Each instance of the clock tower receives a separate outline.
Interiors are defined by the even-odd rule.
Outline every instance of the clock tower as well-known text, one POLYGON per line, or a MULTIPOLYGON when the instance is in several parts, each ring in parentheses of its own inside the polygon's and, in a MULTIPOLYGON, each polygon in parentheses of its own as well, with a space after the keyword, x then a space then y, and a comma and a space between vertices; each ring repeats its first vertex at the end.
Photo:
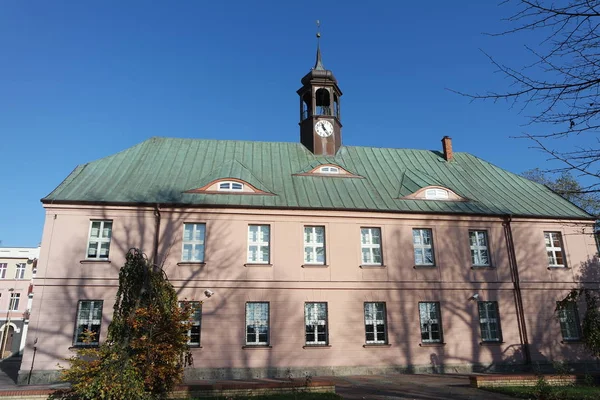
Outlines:
POLYGON ((317 33, 317 52, 315 65, 301 80, 302 86, 297 92, 300 97, 300 135, 301 143, 309 150, 317 155, 323 155, 334 156, 341 145, 341 129, 340 98, 342 93, 332 72, 324 67, 321 57, 320 44, 320 33, 317 33))

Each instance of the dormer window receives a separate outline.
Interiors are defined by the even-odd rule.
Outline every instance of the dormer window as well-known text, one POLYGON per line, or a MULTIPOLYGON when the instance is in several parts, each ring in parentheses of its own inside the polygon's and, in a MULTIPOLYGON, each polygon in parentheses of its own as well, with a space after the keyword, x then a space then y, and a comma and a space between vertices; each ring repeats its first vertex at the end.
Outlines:
POLYGON ((219 191, 243 191, 243 185, 242 183, 229 181, 223 181, 225 182, 220 182, 218 188, 219 191))
POLYGON ((321 173, 334 174, 338 174, 340 173, 340 169, 338 167, 330 166, 323 166, 319 168, 319 172, 321 173))
POLYGON ((427 189, 425 193, 425 199, 432 200, 447 200, 449 199, 449 195, 447 190, 441 189, 427 189))

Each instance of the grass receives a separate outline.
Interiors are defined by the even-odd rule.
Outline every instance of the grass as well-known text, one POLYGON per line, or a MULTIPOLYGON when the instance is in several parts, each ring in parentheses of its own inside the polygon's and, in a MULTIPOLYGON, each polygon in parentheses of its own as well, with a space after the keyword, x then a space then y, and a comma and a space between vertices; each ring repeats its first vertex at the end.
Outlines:
POLYGON ((536 398, 551 400, 595 400, 600 398, 600 387, 596 386, 585 386, 579 385, 575 386, 553 386, 546 389, 546 397, 536 397, 540 390, 534 386, 512 386, 489 388, 481 388, 484 390, 504 394, 518 398, 529 399, 538 399, 536 398))
POLYGON ((240 400, 244 399, 255 400, 339 400, 343 398, 337 394, 331 393, 307 393, 297 392, 299 393, 280 394, 270 395, 266 395, 247 397, 222 397, 210 398, 216 400, 226 400, 231 399, 240 400))

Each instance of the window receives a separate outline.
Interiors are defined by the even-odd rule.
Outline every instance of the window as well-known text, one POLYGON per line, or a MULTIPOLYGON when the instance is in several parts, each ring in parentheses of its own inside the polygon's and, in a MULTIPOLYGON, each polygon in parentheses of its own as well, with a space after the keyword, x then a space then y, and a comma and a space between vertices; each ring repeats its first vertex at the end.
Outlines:
POLYGON ((270 260, 270 225, 248 225, 248 254, 247 259, 249 264, 250 263, 269 264, 270 260))
POLYGON ((269 345, 269 303, 265 302, 250 302, 246 304, 246 345, 269 345))
POLYGON ((17 263, 16 266, 17 267, 16 270, 15 279, 24 279, 25 275, 26 265, 25 263, 17 263))
POLYGON ((381 302, 368 302, 364 304, 366 344, 383 344, 387 343, 386 322, 386 312, 385 303, 381 302))
POLYGON ((413 241, 414 247, 415 265, 434 265, 433 241, 432 236, 432 229, 413 229, 413 241))
POLYGON ((330 166, 321 166, 319 170, 320 173, 335 174, 339 174, 339 172, 340 172, 338 167, 330 166))
POLYGON ((191 301, 189 302, 179 302, 180 306, 188 304, 191 308, 191 313, 189 322, 191 323, 191 327, 187 332, 188 340, 187 342, 188 346, 200 346, 201 319, 202 317, 202 307, 201 302, 195 301, 191 301))
POLYGON ((482 341, 485 342, 499 342, 502 340, 500 322, 497 302, 493 301, 487 302, 478 302, 479 321, 480 325, 482 341))
POLYGON ((243 184, 238 182, 227 181, 225 182, 220 182, 218 186, 218 190, 221 191, 242 191, 243 189, 243 184))
POLYGON ((7 264, 8 263, 0 263, 0 279, 4 279, 6 278, 7 264))
POLYGON ((185 223, 184 226, 183 242, 182 261, 187 262, 204 262, 205 248, 205 224, 202 223, 198 224, 185 223))
POLYGON ((561 331, 562 336, 564 341, 576 341, 581 339, 581 335, 578 312, 577 306, 575 302, 568 302, 561 306, 559 305, 557 308, 561 331))
POLYGON ((306 345, 328 345, 327 310, 327 303, 320 302, 318 303, 305 303, 305 341, 306 345))
POLYGON ((425 197, 426 199, 437 200, 448 200, 449 196, 448 192, 447 190, 439 189, 427 189, 425 193, 425 197))
POLYGON ((20 297, 20 293, 11 293, 10 299, 9 302, 9 311, 17 311, 19 308, 20 297))
POLYGON ((490 262, 489 258, 488 247, 487 232, 485 231, 473 230, 469 232, 470 248, 472 263, 472 265, 477 266, 490 266, 490 262))
POLYGON ((361 239, 362 261, 362 265, 382 265, 381 239, 381 232, 380 228, 361 228, 361 239))
POLYGON ((565 267, 565 263, 563 253, 562 244, 562 240, 560 232, 544 232, 545 241, 549 267, 565 267))
POLYGON ((92 259, 109 259, 109 250, 112 232, 112 221, 91 221, 89 239, 88 243, 87 258, 92 259))
POLYGON ((322 226, 304 226, 304 260, 305 264, 325 264, 325 228, 322 226))
POLYGON ((423 343, 442 343, 442 331, 440 310, 438 302, 419 302, 419 310, 421 330, 421 339, 423 343))
POLYGON ((73 343, 76 346, 95 345, 99 345, 99 339, 102 316, 102 311, 103 301, 99 300, 90 301, 84 300, 80 300, 78 306, 77 317, 73 343), (92 341, 88 343, 84 342, 85 336, 83 335, 86 330, 93 333, 92 341))

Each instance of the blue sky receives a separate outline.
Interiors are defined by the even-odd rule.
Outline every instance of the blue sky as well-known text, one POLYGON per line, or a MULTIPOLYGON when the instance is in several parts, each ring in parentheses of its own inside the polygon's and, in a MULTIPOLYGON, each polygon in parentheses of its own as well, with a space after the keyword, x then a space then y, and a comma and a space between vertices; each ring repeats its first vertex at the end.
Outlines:
POLYGON ((469 152, 515 173, 545 165, 547 156, 529 148, 530 142, 510 138, 524 132, 525 115, 503 103, 472 102, 445 89, 477 92, 505 87, 509 83, 495 71, 480 48, 511 65, 523 65, 528 59, 523 45, 540 41, 532 35, 493 37, 481 34, 508 28, 502 18, 511 14, 511 6, 498 6, 494 1, 420 2, 381 1, 144 1, 37 1, 3 0, 0 5, 0 154, 4 155, 0 173, 0 240, 3 246, 35 246, 40 242, 45 213, 39 200, 53 190, 77 165, 107 156, 154 136, 295 142, 299 140, 297 91, 301 78, 315 62, 315 19, 322 20, 322 47, 324 66, 334 71, 342 90, 343 143, 349 145, 428 149, 439 149, 442 136, 452 136, 455 150, 469 152))

